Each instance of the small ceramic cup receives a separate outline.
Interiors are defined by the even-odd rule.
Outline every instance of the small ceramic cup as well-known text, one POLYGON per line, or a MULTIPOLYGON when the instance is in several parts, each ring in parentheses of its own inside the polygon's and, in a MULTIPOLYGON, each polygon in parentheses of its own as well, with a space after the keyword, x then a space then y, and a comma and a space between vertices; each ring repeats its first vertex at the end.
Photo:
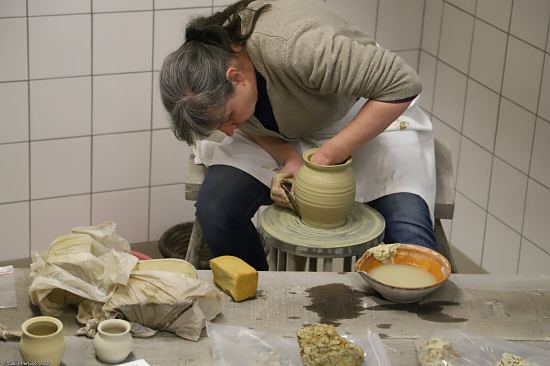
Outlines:
POLYGON ((24 362, 39 363, 46 363, 51 366, 58 366, 63 358, 65 346, 64 339, 62 332, 63 328, 63 324, 59 319, 48 316, 39 316, 25 320, 22 325, 22 336, 19 345, 20 354, 24 362))
POLYGON ((99 323, 96 335, 93 340, 94 349, 98 359, 106 363, 119 363, 125 360, 131 352, 133 340, 130 331, 131 326, 129 322, 121 319, 108 319, 99 323))

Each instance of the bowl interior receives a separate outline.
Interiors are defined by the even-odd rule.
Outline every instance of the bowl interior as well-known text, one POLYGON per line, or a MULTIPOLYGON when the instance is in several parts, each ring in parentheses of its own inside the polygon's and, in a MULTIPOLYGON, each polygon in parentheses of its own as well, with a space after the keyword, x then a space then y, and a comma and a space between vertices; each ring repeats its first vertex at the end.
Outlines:
MULTIPOLYGON (((449 278, 451 271, 450 263, 443 255, 431 249, 417 245, 405 244, 400 244, 394 257, 392 263, 397 264, 405 264, 414 265, 424 269, 431 273, 436 278, 436 283, 428 287, 437 286, 449 278)), ((356 263, 356 271, 363 272, 368 276, 369 272, 376 268, 382 264, 369 253, 366 252, 356 263)), ((383 284, 390 287, 395 287, 389 285, 383 284)), ((375 280, 369 276, 374 282, 375 280)))
POLYGON ((198 278, 198 274, 196 269, 193 265, 186 261, 181 259, 173 258, 164 258, 160 259, 140 260, 133 269, 138 271, 145 270, 145 271, 150 270, 172 272, 178 273, 182 273, 188 277, 196 279, 198 278))

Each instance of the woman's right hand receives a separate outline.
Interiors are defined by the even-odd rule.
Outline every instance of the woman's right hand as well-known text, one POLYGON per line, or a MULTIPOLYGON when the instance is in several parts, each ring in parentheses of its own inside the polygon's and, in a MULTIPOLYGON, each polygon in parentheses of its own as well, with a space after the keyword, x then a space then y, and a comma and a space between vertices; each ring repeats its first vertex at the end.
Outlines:
POLYGON ((298 171, 303 164, 303 160, 298 155, 298 158, 287 161, 281 169, 275 173, 272 179, 271 190, 271 197, 275 204, 297 211, 293 198, 294 189, 293 182, 298 171))

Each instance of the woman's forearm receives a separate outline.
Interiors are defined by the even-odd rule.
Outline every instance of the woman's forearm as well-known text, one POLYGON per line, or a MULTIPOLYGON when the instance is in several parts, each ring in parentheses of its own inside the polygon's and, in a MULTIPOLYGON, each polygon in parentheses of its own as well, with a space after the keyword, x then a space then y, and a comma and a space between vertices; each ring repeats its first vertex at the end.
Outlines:
POLYGON ((312 158, 313 162, 318 164, 329 165, 340 163, 353 153, 359 146, 369 141, 383 131, 396 119, 405 111, 411 102, 411 100, 400 102, 383 102, 372 100, 368 100, 349 124, 337 134, 324 144, 312 158))
POLYGON ((244 131, 241 131, 246 134, 249 138, 262 147, 265 151, 269 153, 278 164, 283 167, 282 170, 287 170, 291 173, 303 164, 303 160, 300 154, 291 144, 284 140, 277 137, 253 135, 244 131))

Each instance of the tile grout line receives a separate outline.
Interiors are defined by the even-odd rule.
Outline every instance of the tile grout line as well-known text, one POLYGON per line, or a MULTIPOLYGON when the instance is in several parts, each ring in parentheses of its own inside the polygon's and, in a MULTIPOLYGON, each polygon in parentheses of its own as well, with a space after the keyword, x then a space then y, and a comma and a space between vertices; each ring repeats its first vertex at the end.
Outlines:
MULTIPOLYGON (((437 77, 439 70, 439 64, 440 60, 439 55, 441 43, 441 37, 443 26, 443 19, 445 7, 445 3, 443 0, 441 3, 441 10, 439 14, 439 27, 437 44, 436 49, 434 77, 433 97, 431 103, 431 114, 433 119, 434 114, 434 110, 436 94, 437 84, 437 77)), ((453 220, 451 220, 449 227, 449 231, 448 236, 449 240, 449 244, 453 244, 451 243, 453 228, 453 220)), ((456 197, 456 181, 457 177, 454 177, 453 182, 454 189, 453 196, 453 202, 456 197)), ((460 154, 460 143, 459 145, 458 154, 460 154)), ((458 171, 458 161, 457 163, 457 173, 458 171)))
MULTIPOLYGON (((458 190, 458 180, 460 165, 460 157, 461 155, 463 142, 464 142, 466 137, 464 134, 464 125, 465 119, 466 107, 468 103, 468 97, 470 85, 470 72, 474 37, 476 28, 476 21, 477 3, 476 1, 474 10, 474 14, 469 14, 467 11, 466 13, 472 16, 472 31, 470 37, 470 43, 468 59, 466 70, 466 82, 464 96, 464 103, 462 107, 462 117, 460 131, 460 143, 457 166, 457 178, 455 188, 456 186, 458 190)), ((483 264, 483 256, 485 244, 485 239, 487 220, 487 208, 484 208, 483 236, 482 238, 481 249, 480 262, 476 263, 483 269, 482 262, 483 264)), ((486 203, 488 205, 488 197, 486 203)), ((492 170, 492 163, 490 168, 492 170)), ((490 189, 490 182, 489 184, 489 191, 490 189)))
MULTIPOLYGON (((497 113, 495 129, 495 135, 493 139, 493 147, 491 165, 491 173, 489 179, 489 191, 488 198, 487 213, 496 218, 501 222, 504 223, 504 222, 491 213, 489 209, 489 205, 491 194, 491 188, 493 171, 494 167, 495 159, 499 159, 517 170, 512 164, 498 156, 496 151, 498 131, 502 101, 504 99, 511 102, 516 105, 520 105, 501 94, 503 93, 504 81, 506 73, 506 67, 509 45, 509 40, 512 35, 510 31, 514 8, 514 0, 512 0, 511 8, 507 26, 506 38, 504 54, 504 61, 500 85, 498 93, 499 97, 497 107, 497 113)), ((518 249, 516 267, 515 273, 517 274, 519 270, 519 265, 521 253, 522 228, 520 234, 520 245, 518 249)), ((526 173, 527 182, 529 179, 529 174, 526 173)), ((530 113, 524 106, 519 106, 530 113)), ((484 241, 486 237, 486 230, 485 228, 484 241)), ((516 230, 505 224, 515 232, 516 230)), ((523 174, 526 174, 521 170, 517 169, 523 174)), ((526 195, 523 202, 525 206, 526 195)))
MULTIPOLYGON (((523 202, 524 205, 522 217, 522 222, 520 236, 520 242, 518 250, 518 256, 516 266, 516 273, 518 273, 521 259, 521 255, 522 243, 524 238, 523 233, 523 229, 525 217, 527 199, 529 188, 529 181, 530 179, 529 174, 530 166, 528 167, 527 182, 523 202)), ((508 31, 509 35, 506 41, 506 56, 508 51, 508 47, 510 36, 512 18, 515 4, 515 0, 512 0, 512 6, 510 14, 510 17, 508 25, 508 31)), ((503 89, 504 78, 503 74, 503 81, 501 87, 503 89)), ((500 112, 500 100, 499 102, 499 114, 500 112)), ((536 117, 535 119, 535 130, 536 128, 536 117)), ((496 146, 496 135, 495 137, 495 148, 496 146)), ((498 126, 498 119, 497 121, 497 128, 498 126)), ((505 58, 505 64, 506 62, 506 57, 505 58)))
POLYGON ((94 176, 93 172, 94 162, 93 156, 94 150, 94 84, 94 61, 93 63, 94 53, 93 41, 94 35, 94 23, 93 4, 93 0, 90 0, 90 27, 91 31, 90 38, 90 56, 91 60, 90 67, 91 78, 90 83, 91 90, 90 101, 91 104, 90 117, 90 179, 89 216, 89 225, 93 225, 93 180, 94 176))
MULTIPOLYGON (((531 149, 528 169, 527 180, 527 184, 525 192, 523 213, 521 229, 521 237, 519 253, 517 267, 517 272, 519 272, 520 261, 521 257, 521 251, 523 242, 525 225, 525 217, 527 209, 527 204, 529 188, 532 179, 534 181, 531 177, 531 169, 533 158, 533 153, 537 127, 539 118, 535 118, 535 126, 531 142, 531 149)), ((541 95, 542 87, 544 79, 544 73, 546 57, 546 53, 544 51, 543 55, 541 76, 539 84, 538 97, 536 109, 536 116, 538 117, 540 106, 541 95)), ((550 17, 548 20, 547 31, 546 44, 548 44, 548 35, 550 31, 550 17)), ((535 242, 531 242, 536 246, 539 247, 535 242)))
MULTIPOLYGON (((25 18, 25 17, 32 18, 55 17, 69 16, 78 15, 99 14, 114 14, 135 13, 152 11, 154 8, 150 9, 123 10, 103 11, 98 11, 94 12, 92 8, 87 12, 74 12, 62 13, 46 14, 28 15, 22 16, 0 16, 0 20, 2 19, 25 18)), ((162 11, 189 10, 204 9, 211 7, 209 4, 205 6, 187 6, 167 8, 156 9, 154 10, 162 11)))
MULTIPOLYGON (((92 194, 102 194, 120 192, 130 191, 135 190, 147 189, 149 186, 145 185, 146 186, 139 186, 119 188, 108 189, 91 192, 84 192, 64 194, 51 196, 40 197, 34 198, 30 200, 27 199, 11 201, 8 201, 0 203, 0 206, 27 202, 31 202, 49 200, 63 198, 83 196, 92 194)), ((163 183, 150 186, 156 188, 163 187, 171 187, 181 185, 185 185, 185 181, 177 181, 179 182, 163 183)))
MULTIPOLYGON (((506 64, 506 60, 508 41, 508 37, 506 37, 506 41, 504 53, 504 60, 500 85, 500 91, 496 93, 498 97, 495 129, 495 133, 493 139, 493 146, 492 151, 489 151, 491 161, 489 171, 489 176, 488 189, 485 208, 481 208, 485 211, 485 218, 481 252, 480 265, 483 269, 483 263, 485 251, 485 242, 487 238, 487 226, 489 214, 489 207, 491 195, 491 188, 495 157, 496 138, 498 129, 498 123, 500 112, 500 107, 502 95, 502 89, 506 64)), ((472 43, 470 51, 471 53, 473 49, 473 42, 475 33, 477 26, 478 18, 474 16, 474 29, 472 37, 472 43)), ((468 86, 470 82, 470 79, 476 82, 474 79, 469 76, 471 72, 470 68, 471 66, 471 62, 468 69, 468 86)), ((475 14, 477 15, 479 2, 476 2, 475 14)), ((483 82, 478 84, 483 86, 483 82)), ((470 61, 472 56, 470 52, 470 61)), ((461 134, 466 138, 471 139, 461 134)))
MULTIPOLYGON (((476 1, 473 17, 473 26, 471 39, 470 46, 470 51, 467 70, 466 89, 466 93, 464 105, 462 126, 461 133, 461 140, 466 137, 464 134, 464 125, 466 109, 466 106, 468 102, 468 94, 471 82, 472 79, 468 76, 471 74, 471 64, 473 47, 473 43, 477 26, 477 20, 476 16, 477 12, 478 2, 476 1)), ((484 214, 483 232, 481 250, 480 261, 479 265, 483 270, 483 263, 485 248, 485 243, 487 231, 488 207, 489 203, 491 187, 491 181, 493 166, 494 155, 495 154, 491 153, 491 162, 489 170, 489 178, 487 196, 485 204, 485 208, 483 208, 484 214)), ((497 122, 498 120, 498 113, 497 115, 497 122)))
POLYGON ((421 23, 421 28, 420 33, 418 50, 417 61, 417 73, 421 72, 420 71, 420 64, 422 47, 422 43, 424 31, 424 27, 426 12, 426 4, 427 0, 423 0, 423 5, 421 23))
POLYGON ((28 13, 29 11, 28 0, 26 0, 26 11, 27 51, 27 112, 28 126, 27 130, 28 134, 28 206, 27 204, 28 210, 28 246, 27 250, 29 259, 31 258, 32 236, 31 223, 32 225, 31 204, 32 193, 31 186, 31 178, 32 174, 31 167, 31 110, 30 106, 31 102, 30 83, 30 42, 29 29, 30 31, 28 13))
POLYGON ((153 112, 154 88, 154 76, 155 42, 155 31, 156 9, 155 11, 156 0, 153 0, 152 21, 152 29, 151 62, 151 81, 150 85, 151 87, 150 110, 150 118, 149 155, 149 163, 148 196, 147 221, 147 240, 151 242, 151 211, 152 179, 152 173, 153 145, 153 122, 154 117, 153 112))
POLYGON ((373 37, 376 41, 377 38, 378 22, 380 14, 380 0, 376 0, 376 12, 374 28, 374 33, 373 37))

